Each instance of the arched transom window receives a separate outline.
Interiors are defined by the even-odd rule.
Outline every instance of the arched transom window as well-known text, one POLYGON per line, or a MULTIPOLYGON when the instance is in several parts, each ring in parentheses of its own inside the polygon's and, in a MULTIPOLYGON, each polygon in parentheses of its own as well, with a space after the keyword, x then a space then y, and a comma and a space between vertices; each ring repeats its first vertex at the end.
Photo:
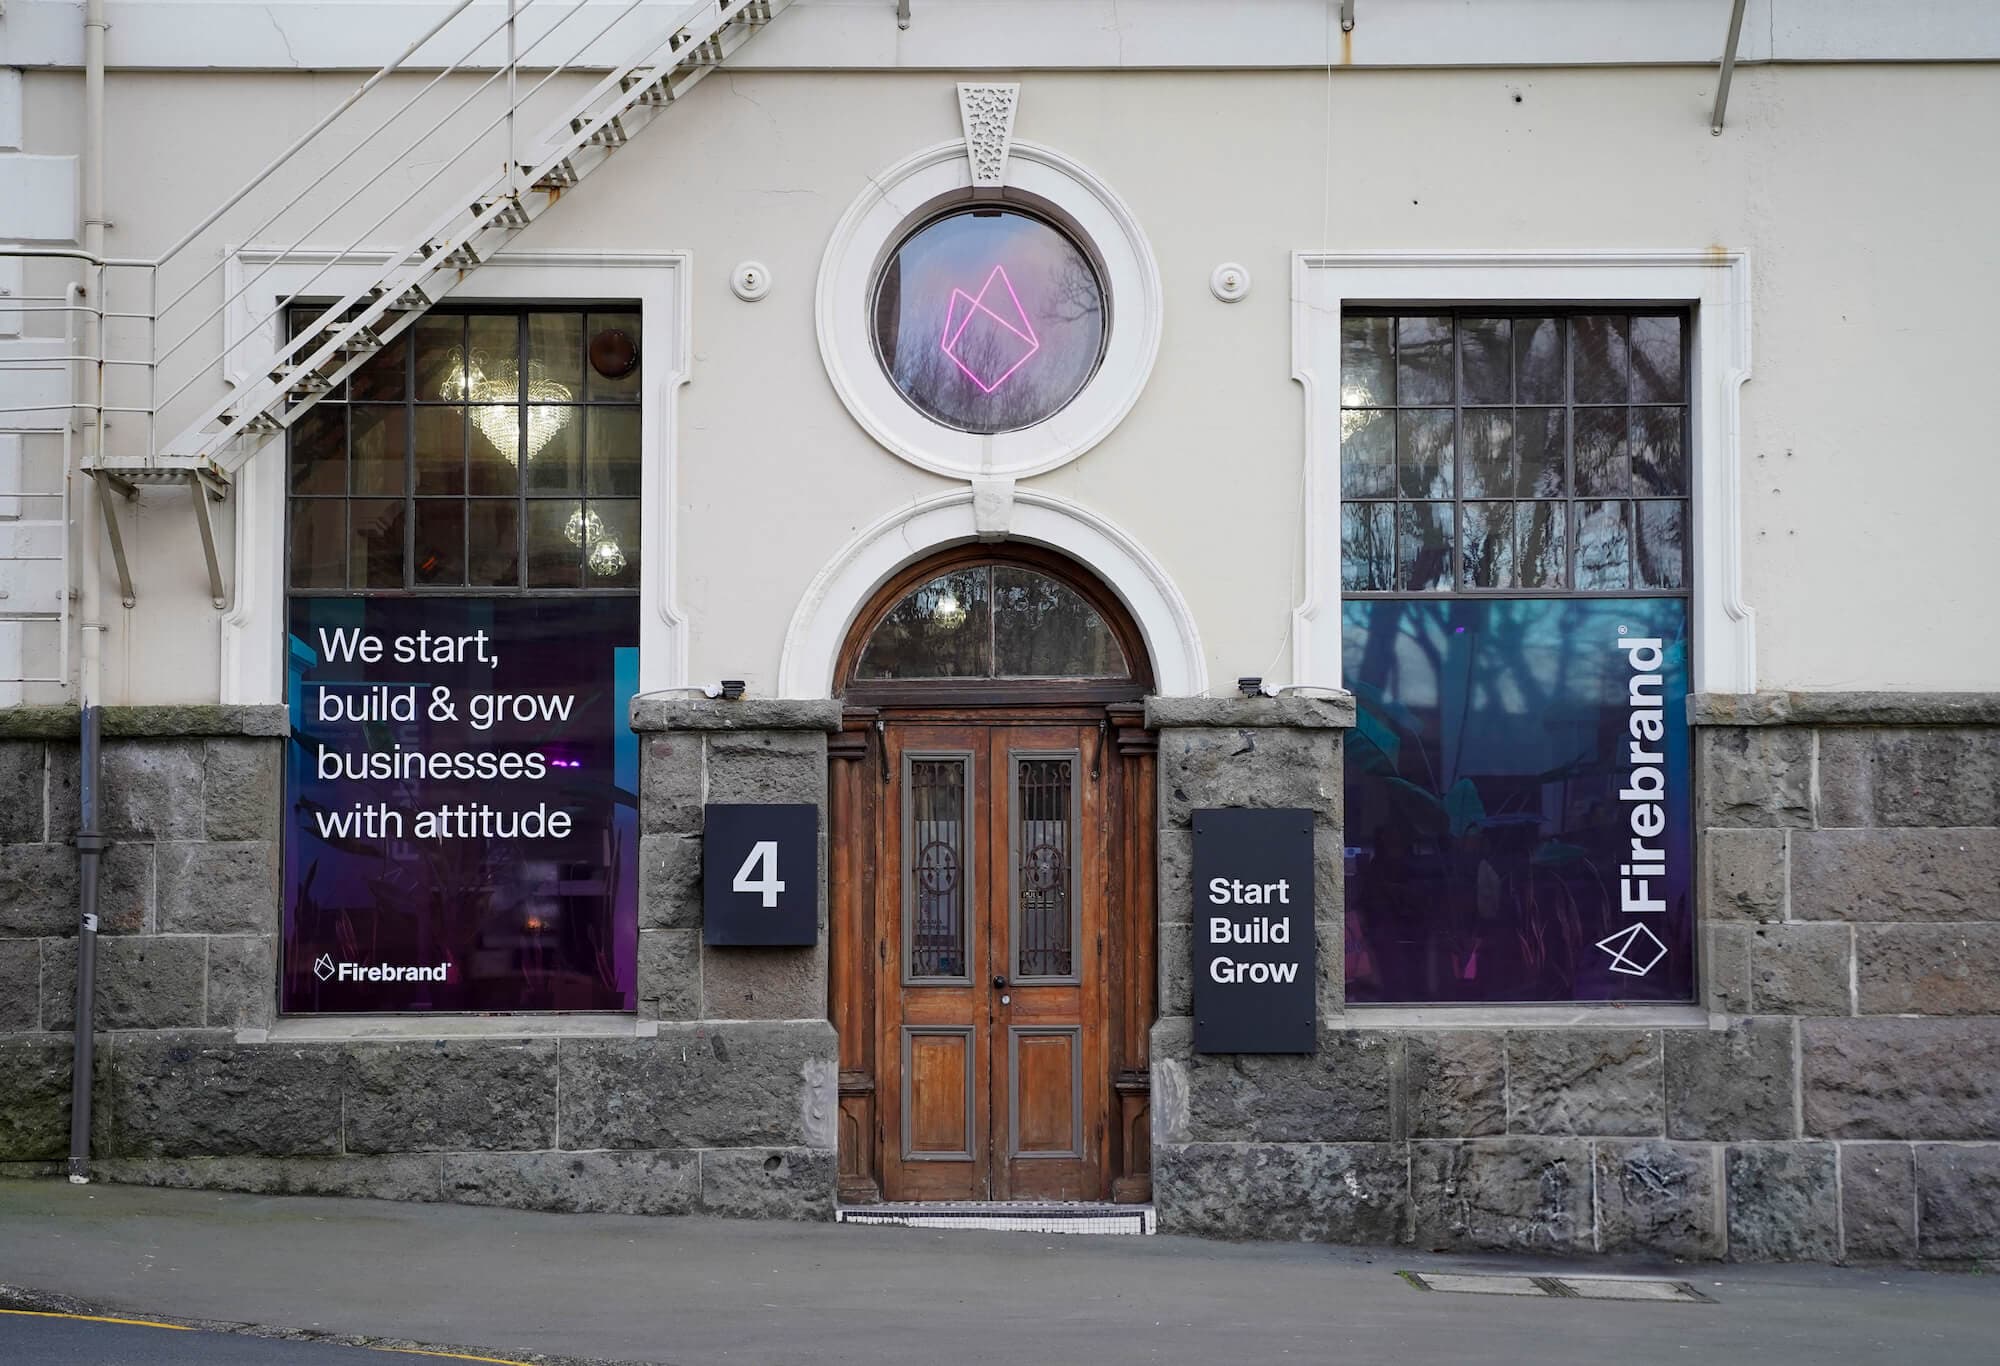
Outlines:
POLYGON ((859 680, 920 679, 1129 679, 1130 665, 1106 619, 1075 589, 1050 576, 1017 565, 981 564, 946 571, 912 589, 890 609, 870 634, 853 675, 859 680))

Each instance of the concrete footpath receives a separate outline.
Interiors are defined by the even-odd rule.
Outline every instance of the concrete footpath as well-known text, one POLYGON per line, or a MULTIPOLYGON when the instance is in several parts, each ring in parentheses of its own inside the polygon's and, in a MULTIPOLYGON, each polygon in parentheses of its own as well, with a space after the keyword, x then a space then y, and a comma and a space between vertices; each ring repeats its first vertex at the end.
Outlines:
MULTIPOLYGON (((1990 1275, 1881 1268, 1752 1267, 1454 1257, 1289 1244, 1231 1245, 1171 1237, 1090 1237, 518 1212, 465 1207, 0 1181, 0 1285, 17 1291, 12 1303, 240 1324, 479 1350, 499 1359, 706 1364, 870 1363, 875 1366, 1309 1362, 1359 1366, 1531 1363, 1535 1366, 1947 1364, 2000 1362, 2000 1284, 1990 1275), (1691 1284, 1714 1303, 1660 1303, 1423 1292, 1397 1274, 1401 1271, 1658 1276, 1691 1284)), ((7 1348, 8 1318, 0 1315, 0 1361, 25 1360, 7 1348)))

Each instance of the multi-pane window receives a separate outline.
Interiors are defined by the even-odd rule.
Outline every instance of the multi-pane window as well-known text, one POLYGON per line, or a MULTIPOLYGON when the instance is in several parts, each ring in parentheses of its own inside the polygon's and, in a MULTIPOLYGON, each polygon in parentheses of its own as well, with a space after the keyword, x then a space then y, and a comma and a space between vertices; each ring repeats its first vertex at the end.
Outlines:
MULTIPOLYGON (((383 349, 290 428, 289 586, 296 593, 411 591, 495 594, 570 590, 637 591, 640 555, 641 423, 640 327, 635 312, 539 309, 432 311, 383 349)), ((318 311, 300 309, 293 327, 307 326, 318 311)))
POLYGON ((1522 312, 1428 311, 1345 313, 1341 341, 1342 567, 1347 593, 1686 593, 1689 583, 1688 321, 1683 313, 1654 311, 1522 312))

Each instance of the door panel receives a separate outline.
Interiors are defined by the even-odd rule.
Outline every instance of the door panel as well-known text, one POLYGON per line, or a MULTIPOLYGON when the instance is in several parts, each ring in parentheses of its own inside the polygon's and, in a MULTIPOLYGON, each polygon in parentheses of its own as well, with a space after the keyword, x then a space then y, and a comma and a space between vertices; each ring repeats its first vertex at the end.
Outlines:
POLYGON ((877 809, 899 815, 878 830, 877 957, 883 1196, 891 1200, 1104 1199, 1109 1091, 1105 974, 1108 885, 1100 726, 995 720, 961 723, 904 722, 884 725, 882 777, 888 789, 877 809))
POLYGON ((942 1160, 973 1161, 976 1105, 976 1031, 970 1027, 958 1028, 904 1028, 904 1042, 902 1111, 904 1116, 903 1155, 906 1160, 942 1160))
POLYGON ((1013 1158, 1082 1158, 1083 1150, 1081 1107, 1082 1073, 1080 1027, 1011 1027, 1010 1032, 1010 1069, 1012 1084, 1009 1107, 1012 1132, 1009 1156, 1013 1158))

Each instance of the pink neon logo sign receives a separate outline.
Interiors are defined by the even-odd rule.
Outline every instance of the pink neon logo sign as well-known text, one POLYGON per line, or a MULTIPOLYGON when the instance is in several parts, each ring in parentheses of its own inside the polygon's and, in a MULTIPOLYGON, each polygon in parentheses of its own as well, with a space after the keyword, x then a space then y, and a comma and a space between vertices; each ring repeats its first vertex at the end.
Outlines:
POLYGON ((985 393, 992 394, 1040 349, 1040 343, 1004 268, 996 263, 976 296, 954 287, 950 296, 940 349, 985 393), (1016 349, 1020 352, 1008 367, 990 381, 975 370, 961 354, 967 333, 977 323, 975 338, 998 338, 1002 344, 998 364, 1016 349), (1004 287, 1008 302, 986 302, 996 280, 1004 287), (1011 311, 1013 319, 1003 316, 999 309, 1011 311))

